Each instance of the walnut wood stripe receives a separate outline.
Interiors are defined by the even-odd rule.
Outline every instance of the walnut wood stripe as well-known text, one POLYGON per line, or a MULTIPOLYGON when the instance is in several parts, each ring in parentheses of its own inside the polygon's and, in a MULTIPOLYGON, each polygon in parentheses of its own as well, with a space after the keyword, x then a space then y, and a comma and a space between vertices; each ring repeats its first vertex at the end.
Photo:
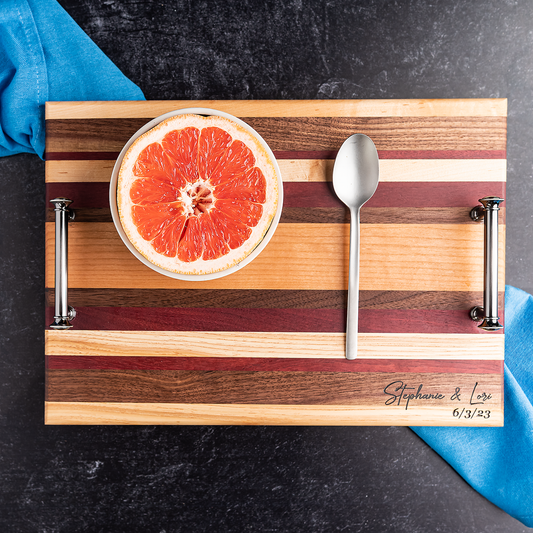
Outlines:
MULTIPOLYGON (((236 308, 197 308, 111 307, 76 307, 77 318, 72 322, 74 330, 171 331, 274 332, 312 332, 343 333, 346 329, 345 309, 296 309, 284 308, 280 309, 236 308)), ((368 309, 360 309, 358 329, 360 333, 461 333, 484 334, 470 318, 468 310, 406 310, 390 309, 385 314, 382 310, 368 309)), ((52 323, 54 315, 53 308, 47 308, 46 323, 52 323)), ((500 318, 503 323, 503 311, 500 311, 500 318)), ((493 334, 502 334, 502 329, 493 334)))
POLYGON ((452 374, 463 373, 476 374, 503 374, 503 361, 470 360, 466 361, 418 360, 364 359, 348 360, 256 358, 222 358, 210 357, 198 358, 176 357, 130 357, 100 356, 46 356, 46 368, 56 370, 167 370, 222 371, 239 371, 254 372, 258 371, 301 372, 340 372, 407 373, 452 374))
POLYGON ((490 411, 488 418, 485 418, 487 409, 483 415, 459 419, 453 416, 454 410, 446 406, 442 407, 435 405, 406 409, 401 406, 374 406, 370 409, 366 406, 318 406, 300 405, 296 406, 264 404, 259 405, 154 403, 57 402, 47 401, 45 405, 45 424, 50 425, 139 425, 143 424, 176 425, 237 425, 358 426, 378 425, 431 426, 503 426, 503 411, 501 405, 490 411))
POLYGON ((455 389, 471 390, 477 382, 480 390, 493 397, 484 406, 498 407, 501 397, 501 376, 497 374, 454 374, 446 377, 441 374, 395 373, 296 372, 242 371, 120 370, 58 370, 48 369, 46 373, 46 400, 70 402, 132 402, 252 404, 311 405, 384 405, 386 401, 393 401, 399 383, 406 384, 412 388, 407 393, 441 395, 442 399, 411 399, 409 403, 403 397, 398 399, 399 406, 415 408, 419 405, 448 405, 452 410, 459 404, 450 398, 455 389))
MULTIPOLYGON (((360 290, 479 291, 483 289, 482 267, 484 250, 483 235, 483 224, 363 224, 361 228, 361 263, 360 290)), ((202 283, 203 289, 250 289, 313 290, 319 287, 323 290, 344 290, 347 286, 348 248, 349 228, 348 224, 280 224, 269 244, 256 259, 244 268, 230 276, 202 283)), ((69 229, 69 288, 193 288, 191 283, 163 276, 145 266, 131 254, 120 239, 113 223, 73 223, 69 229)), ((46 223, 46 287, 54 287, 54 223, 46 223)), ((504 291, 505 226, 501 225, 499 239, 500 251, 499 290, 504 291)))
MULTIPOLYGON (((475 224, 470 215, 471 207, 417 208, 406 207, 402 208, 395 207, 385 208, 364 206, 360 214, 361 223, 368 224, 475 224)), ((349 223, 350 219, 349 212, 345 207, 319 207, 313 208, 285 207, 281 213, 280 223, 311 223, 315 224, 326 223, 349 223)), ((75 212, 75 222, 112 222, 111 212, 109 208, 72 208, 75 212)), ((55 213, 52 206, 47 212, 47 222, 55 222, 55 213)), ((501 207, 499 213, 499 223, 505 224, 505 208, 501 207)))
MULTIPOLYGON (((360 217, 361 223, 380 223, 407 224, 411 223, 422 224, 450 224, 474 223, 469 215, 471 209, 466 207, 438 208, 368 208, 364 207, 360 217)), ((282 212, 280 223, 350 223, 349 211, 342 207, 321 207, 313 208, 285 207, 282 212)), ((75 222, 112 222, 111 212, 109 208, 75 208, 75 222)), ((47 222, 55 222, 55 214, 53 208, 48 208, 47 213, 47 222)), ((500 208, 499 219, 500 223, 505 222, 505 208, 500 208)))
POLYGON ((155 117, 180 109, 197 107, 215 109, 241 117, 254 116, 282 117, 335 116, 413 116, 507 116, 507 99, 420 99, 332 100, 184 100, 108 102, 46 102, 46 119, 147 117, 155 117))
MULTIPOLYGON (((196 332, 104 331, 60 331, 46 330, 45 335, 45 351, 47 355, 86 355, 164 357, 170 356, 191 357, 243 357, 345 359, 345 335, 341 333, 286 333, 280 332, 247 333, 233 332, 229 333, 205 331, 200 335, 196 332)), ((482 354, 485 360, 503 360, 504 335, 452 334, 378 334, 368 333, 359 335, 358 357, 384 359, 437 359, 458 360, 465 359, 476 360, 482 354)))
MULTIPOLYGON (((479 199, 488 196, 505 196, 505 182, 436 182, 432 183, 414 182, 381 182, 373 197, 365 204, 364 208, 391 208, 400 209, 404 207, 421 208, 460 207, 471 208, 479 204, 479 199)), ((283 208, 345 208, 342 203, 335 194, 330 182, 286 182, 283 187, 284 191, 283 208)), ((46 184, 47 205, 51 199, 61 196, 72 199, 72 209, 85 208, 102 208, 109 207, 109 185, 101 182, 90 182, 88 183, 50 183, 46 184)))
MULTIPOLYGON (((346 305, 347 292, 342 290, 235 290, 183 289, 178 291, 162 289, 111 289, 71 288, 68 293, 69 304, 76 308, 81 307, 156 307, 199 308, 306 309, 344 309, 346 305)), ((483 293, 479 291, 378 291, 364 290, 359 293, 359 309, 374 309, 378 310, 401 309, 451 310, 469 310, 483 301, 483 293)), ((54 307, 54 288, 46 289, 46 306, 54 307)), ((499 292, 499 309, 503 309, 505 293, 499 292)))
MULTIPOLYGON (((393 160, 506 160, 506 150, 377 150, 380 161, 393 160)), ((54 152, 50 151, 45 154, 46 163, 77 164, 98 162, 99 165, 104 166, 115 162, 120 155, 120 151, 110 151, 106 152, 100 151, 54 152)), ((334 160, 337 154, 337 149, 325 150, 290 151, 276 150, 272 151, 279 163, 286 160, 291 161, 306 160, 311 161, 334 160)))
MULTIPOLYGON (((418 181, 426 182, 445 181, 449 182, 464 181, 473 182, 506 181, 506 162, 505 158, 487 159, 380 159, 380 182, 397 181, 407 182, 418 181)), ((45 163, 47 183, 55 182, 59 183, 80 182, 100 182, 109 183, 115 161, 97 160, 67 160, 61 161, 47 160, 45 163)), ((284 182, 301 181, 309 182, 318 181, 331 181, 334 161, 330 159, 277 159, 284 182)))
MULTIPOLYGON (((419 117, 415 118, 391 117, 247 117, 246 122, 260 134, 274 151, 306 151, 335 152, 345 139, 355 132, 364 133, 372 138, 378 150, 396 151, 439 150, 499 150, 506 150, 506 117, 419 117)), ((131 137, 151 119, 148 118, 123 118, 119 119, 98 119, 46 120, 46 152, 77 152, 82 147, 84 152, 119 152, 131 137)))

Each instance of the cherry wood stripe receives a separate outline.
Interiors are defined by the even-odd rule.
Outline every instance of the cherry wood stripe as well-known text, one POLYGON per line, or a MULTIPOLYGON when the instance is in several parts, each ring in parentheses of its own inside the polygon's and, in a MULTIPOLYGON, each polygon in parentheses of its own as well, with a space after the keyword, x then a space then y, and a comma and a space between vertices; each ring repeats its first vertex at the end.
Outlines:
MULTIPOLYGON (((260 134, 274 151, 308 151, 329 152, 336 151, 345 139, 354 133, 364 133, 373 139, 378 150, 394 151, 443 150, 475 151, 480 150, 506 150, 506 117, 421 117, 413 118, 397 117, 247 117, 246 122, 260 134)), ((46 152, 76 152, 82 147, 85 152, 119 152, 134 133, 148 122, 151 118, 134 118, 80 120, 46 120, 46 152)))
POLYGON ((402 116, 406 117, 435 116, 507 116, 507 99, 494 98, 488 99, 467 98, 466 99, 378 99, 358 100, 354 99, 272 100, 189 100, 133 101, 59 102, 46 102, 46 119, 145 117, 155 117, 180 109, 201 107, 220 110, 240 117, 257 116, 283 117, 288 116, 296 117, 371 116, 402 116))
MULTIPOLYGON (((488 196, 505 196, 505 182, 435 182, 431 183, 415 182, 381 182, 372 198, 365 204, 364 208, 390 208, 401 209, 405 207, 418 208, 458 207, 471 208, 479 204, 479 199, 488 196)), ((345 208, 342 203, 335 194, 330 182, 286 182, 283 187, 284 197, 283 208, 345 208)), ((88 183, 47 183, 46 188, 47 205, 51 199, 60 196, 67 197, 73 201, 72 208, 109 208, 109 185, 101 182, 90 182, 88 183)))
POLYGON ((56 370, 183 370, 206 371, 240 371, 255 372, 259 371, 302 372, 331 372, 418 373, 430 373, 455 374, 459 373, 482 374, 503 374, 503 361, 468 360, 464 361, 424 360, 357 359, 352 361, 345 360, 311 359, 245 358, 238 357, 230 358, 206 357, 202 358, 174 357, 144 357, 86 356, 46 356, 46 368, 56 370))
MULTIPOLYGON (((178 291, 163 289, 116 289, 70 288, 68 294, 69 304, 76 308, 81 307, 156 307, 199 308, 306 309, 345 309, 347 300, 347 291, 339 290, 237 290, 183 289, 178 291)), ((455 310, 466 311, 483 302, 483 293, 478 291, 384 291, 360 290, 359 295, 359 309, 374 309, 378 310, 399 309, 455 310)), ((55 290, 49 287, 46 291, 46 306, 54 307, 55 290)), ((503 309, 505 293, 499 292, 499 309, 503 309)))
POLYGON ((501 399, 501 374, 454 374, 446 377, 441 374, 413 373, 406 374, 361 372, 355 373, 338 372, 204 371, 170 370, 58 370, 48 369, 46 373, 46 400, 72 402, 161 402, 233 404, 338 405, 383 405, 387 400, 394 401, 394 394, 401 382, 413 388, 406 392, 425 394, 435 394, 449 391, 450 395, 440 400, 411 400, 411 408, 419 403, 432 405, 444 403, 454 410, 458 403, 450 399, 455 388, 471 390, 475 383, 487 394, 492 396, 490 403, 496 406, 501 399))
MULTIPOLYGON (((180 332, 71 330, 61 331, 45 330, 45 351, 47 355, 84 355, 165 357, 170 356, 193 357, 243 357, 345 359, 345 335, 340 333, 232 332, 180 332)), ((479 334, 442 334, 368 333, 359 335, 358 357, 362 359, 421 359, 474 360, 482 356, 487 360, 503 360, 504 335, 479 334)))
POLYGON ((265 404, 257 405, 156 403, 78 402, 45 402, 45 425, 146 425, 228 425, 339 426, 367 426, 372 425, 417 426, 457 426, 468 427, 503 426, 503 408, 501 399, 499 404, 481 413, 477 409, 475 416, 468 418, 454 416, 454 409, 447 406, 434 405, 405 409, 403 405, 399 406, 376 405, 371 407, 350 405, 348 406, 272 405, 265 404))
MULTIPOLYGON (((281 332, 320 332, 343 333, 346 328, 345 309, 297 309, 217 308, 91 307, 78 307, 76 319, 72 321, 74 330, 169 331, 281 332)), ((415 310, 391 309, 386 311, 371 309, 361 309, 359 315, 359 333, 459 333, 484 334, 470 318, 468 310, 415 310)), ((53 323, 53 308, 47 308, 46 319, 48 324, 53 323)), ((503 323, 503 311, 500 311, 500 318, 503 323)), ((503 330, 493 333, 502 334, 503 330)))
MULTIPOLYGON (((361 263, 360 286, 361 290, 403 290, 432 291, 483 290, 483 224, 363 224, 361 228, 361 263)), ((348 224, 280 224, 268 245, 249 265, 230 276, 202 283, 203 289, 265 289, 300 290, 320 288, 324 290, 344 290, 347 285, 347 261, 349 230, 348 224)), ((163 276, 149 269, 132 255, 121 240, 113 224, 99 223, 73 223, 69 229, 69 287, 116 288, 193 288, 192 283, 163 276)), ((54 223, 46 223, 46 286, 54 287, 54 223)), ((499 240, 500 271, 499 276, 500 290, 504 289, 505 226, 500 225, 499 240)))

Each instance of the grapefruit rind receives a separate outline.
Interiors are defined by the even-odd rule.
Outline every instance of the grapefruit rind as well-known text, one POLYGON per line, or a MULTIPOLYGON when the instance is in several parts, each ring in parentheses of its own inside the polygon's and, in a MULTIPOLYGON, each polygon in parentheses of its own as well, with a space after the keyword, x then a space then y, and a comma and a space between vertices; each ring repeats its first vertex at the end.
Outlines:
POLYGON ((117 205, 121 225, 128 239, 138 252, 151 263, 166 271, 183 275, 205 275, 224 271, 240 263, 252 253, 261 243, 271 226, 277 211, 280 193, 278 184, 281 180, 275 165, 262 144, 252 133, 231 119, 216 115, 207 116, 192 114, 180 114, 164 120, 135 140, 124 155, 118 174, 117 185, 117 205), (250 237, 239 247, 217 259, 205 260, 201 258, 191 262, 182 261, 177 257, 168 257, 157 252, 152 245, 151 240, 145 240, 140 234, 132 217, 132 209, 134 205, 129 193, 133 184, 139 177, 134 174, 133 168, 141 152, 151 143, 161 142, 167 133, 189 127, 194 127, 200 130, 212 126, 221 128, 231 136, 233 141, 240 140, 251 150, 255 158, 255 166, 261 170, 266 180, 266 199, 262 206, 262 214, 258 223, 252 229, 250 237))

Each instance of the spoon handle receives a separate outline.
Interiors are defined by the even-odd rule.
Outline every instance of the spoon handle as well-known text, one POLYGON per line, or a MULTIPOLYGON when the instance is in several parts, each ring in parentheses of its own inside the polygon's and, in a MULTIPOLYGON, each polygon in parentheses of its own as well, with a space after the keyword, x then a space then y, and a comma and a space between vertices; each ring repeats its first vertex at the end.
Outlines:
POLYGON ((349 259, 348 301, 347 308, 346 341, 346 359, 351 360, 356 359, 357 355, 358 341, 358 322, 359 300, 359 252, 360 246, 359 242, 360 238, 360 210, 353 208, 350 211, 350 236, 349 259))

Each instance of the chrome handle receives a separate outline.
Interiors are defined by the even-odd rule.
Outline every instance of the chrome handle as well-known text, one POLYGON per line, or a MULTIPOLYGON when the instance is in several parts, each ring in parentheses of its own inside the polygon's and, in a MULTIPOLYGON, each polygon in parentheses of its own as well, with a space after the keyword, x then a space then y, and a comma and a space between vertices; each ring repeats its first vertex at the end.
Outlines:
POLYGON ((482 321, 478 327, 487 331, 494 331, 504 328, 499 322, 498 309, 498 217, 499 205, 505 199, 497 197, 486 197, 479 200, 482 205, 478 205, 471 210, 470 215, 475 222, 484 219, 484 290, 483 307, 477 306, 471 309, 470 314, 473 321, 482 321))
POLYGON ((49 201, 54 204, 55 218, 55 306, 54 321, 49 328, 61 330, 71 328, 70 320, 73 320, 76 314, 74 309, 68 305, 68 221, 74 219, 74 212, 68 208, 72 201, 69 199, 60 197, 49 201))

